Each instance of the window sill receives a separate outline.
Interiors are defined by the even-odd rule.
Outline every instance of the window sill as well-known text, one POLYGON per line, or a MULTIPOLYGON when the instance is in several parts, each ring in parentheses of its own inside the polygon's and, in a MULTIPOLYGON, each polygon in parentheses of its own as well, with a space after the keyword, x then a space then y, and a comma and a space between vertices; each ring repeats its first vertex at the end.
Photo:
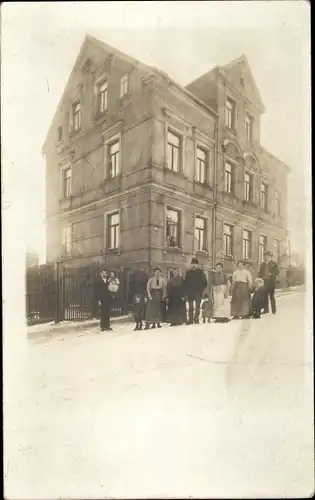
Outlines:
POLYGON ((199 186, 207 189, 211 189, 211 185, 207 181, 203 182, 196 180, 195 179, 194 183, 199 186))
POLYGON ((121 103, 126 99, 131 97, 131 92, 128 91, 127 93, 122 96, 120 96, 117 98, 117 102, 120 103, 121 103))
POLYGON ((98 111, 94 113, 94 121, 98 121, 98 120, 106 118, 108 114, 108 109, 104 110, 106 111, 98 111))
POLYGON ((196 250, 196 254, 200 255, 201 256, 209 256, 209 254, 208 250, 196 250))
POLYGON ((109 254, 113 255, 117 254, 115 255, 120 255, 121 253, 121 249, 120 247, 118 248, 105 248, 104 250, 104 254, 105 256, 109 254))
POLYGON ((229 132, 236 136, 236 130, 235 128, 231 128, 227 125, 225 125, 225 129, 229 132))
POLYGON ((175 175, 182 178, 186 178, 186 177, 183 171, 181 170, 177 171, 173 170, 166 165, 163 168, 164 172, 167 172, 175 175))
POLYGON ((231 260, 232 262, 233 258, 233 255, 229 254, 224 254, 224 259, 227 260, 231 260))
POLYGON ((183 251, 182 247, 172 247, 166 246, 164 250, 164 252, 168 252, 168 251, 176 253, 183 253, 183 251))

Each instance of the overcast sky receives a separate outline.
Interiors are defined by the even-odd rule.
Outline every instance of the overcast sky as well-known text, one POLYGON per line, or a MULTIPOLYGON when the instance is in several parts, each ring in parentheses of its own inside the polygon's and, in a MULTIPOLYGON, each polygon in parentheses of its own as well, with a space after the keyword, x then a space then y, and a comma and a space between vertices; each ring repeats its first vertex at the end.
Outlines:
POLYGON ((245 53, 266 108, 266 112, 262 120, 261 139, 262 145, 289 165, 292 169, 289 191, 289 227, 292 231, 292 249, 302 250, 304 246, 305 208, 310 209, 309 192, 305 194, 304 181, 310 186, 310 78, 309 59, 310 45, 309 6, 308 2, 236 2, 95 2, 7 3, 2 5, 2 107, 3 201, 19 208, 20 235, 27 247, 45 255, 45 164, 41 154, 41 148, 55 111, 81 45, 87 32, 146 63, 159 67, 180 83, 184 85, 217 64, 225 64, 245 53))

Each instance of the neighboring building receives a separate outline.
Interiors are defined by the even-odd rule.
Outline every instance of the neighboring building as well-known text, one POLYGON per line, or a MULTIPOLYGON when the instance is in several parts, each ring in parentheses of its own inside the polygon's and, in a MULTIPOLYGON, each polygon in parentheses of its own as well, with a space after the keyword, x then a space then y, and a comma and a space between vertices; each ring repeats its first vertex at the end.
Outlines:
POLYGON ((38 267, 39 265, 39 258, 37 254, 31 252, 27 252, 26 255, 26 268, 38 267))
POLYGON ((114 269, 161 266, 166 273, 175 265, 185 268, 189 264, 192 254, 196 254, 204 268, 210 270, 218 259, 223 260, 227 271, 232 270, 237 259, 245 256, 256 267, 265 247, 281 250, 282 242, 286 239, 286 189, 287 167, 260 146, 260 117, 263 107, 245 57, 221 69, 217 68, 185 88, 170 79, 165 73, 137 61, 88 35, 83 44, 49 131, 43 150, 46 159, 47 197, 47 261, 62 260, 69 266, 84 266, 96 261, 114 269))

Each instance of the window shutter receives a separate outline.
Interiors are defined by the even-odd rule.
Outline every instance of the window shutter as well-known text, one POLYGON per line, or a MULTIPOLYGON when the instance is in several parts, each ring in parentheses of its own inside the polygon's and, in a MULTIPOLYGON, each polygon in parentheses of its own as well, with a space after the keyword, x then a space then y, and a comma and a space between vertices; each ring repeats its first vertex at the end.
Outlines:
POLYGON ((68 114, 69 131, 70 135, 73 129, 73 117, 71 107, 70 108, 70 109, 67 114, 68 114))

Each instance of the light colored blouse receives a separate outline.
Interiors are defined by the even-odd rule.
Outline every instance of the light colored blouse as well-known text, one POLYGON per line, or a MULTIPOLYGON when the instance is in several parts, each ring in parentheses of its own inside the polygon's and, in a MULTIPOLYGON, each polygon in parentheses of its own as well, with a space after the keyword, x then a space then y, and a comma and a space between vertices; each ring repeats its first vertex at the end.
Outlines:
POLYGON ((239 282, 248 283, 250 287, 252 286, 253 282, 252 276, 250 272, 246 269, 241 269, 243 270, 236 269, 233 273, 232 279, 233 283, 235 282, 239 282))
POLYGON ((166 282, 164 278, 160 276, 158 279, 155 275, 148 280, 147 287, 147 291, 149 298, 150 296, 150 292, 155 289, 164 291, 163 292, 163 294, 165 294, 166 288, 166 282))

